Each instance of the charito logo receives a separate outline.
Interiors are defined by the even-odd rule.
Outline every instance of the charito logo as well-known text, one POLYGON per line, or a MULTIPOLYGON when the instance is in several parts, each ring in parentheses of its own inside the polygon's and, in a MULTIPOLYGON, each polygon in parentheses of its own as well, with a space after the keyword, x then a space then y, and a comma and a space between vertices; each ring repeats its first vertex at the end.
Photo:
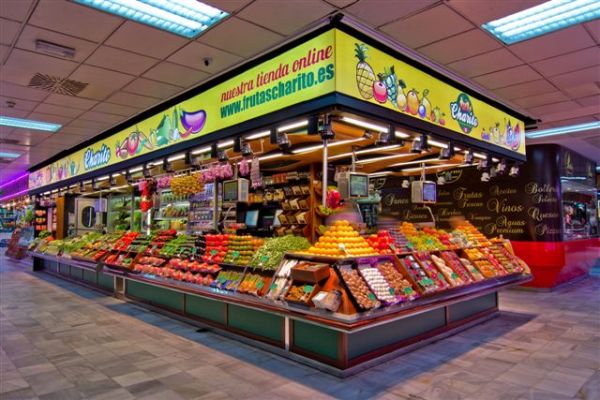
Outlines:
POLYGON ((457 121, 463 132, 467 134, 471 132, 473 128, 478 127, 478 119, 474 114, 473 107, 472 103, 468 95, 464 93, 460 93, 457 98, 456 102, 451 102, 450 105, 451 115, 453 119, 457 121))
POLYGON ((91 147, 87 149, 84 154, 84 166, 85 170, 90 170, 106 164, 110 161, 111 153, 108 147, 103 143, 101 147, 98 151, 94 151, 91 147))

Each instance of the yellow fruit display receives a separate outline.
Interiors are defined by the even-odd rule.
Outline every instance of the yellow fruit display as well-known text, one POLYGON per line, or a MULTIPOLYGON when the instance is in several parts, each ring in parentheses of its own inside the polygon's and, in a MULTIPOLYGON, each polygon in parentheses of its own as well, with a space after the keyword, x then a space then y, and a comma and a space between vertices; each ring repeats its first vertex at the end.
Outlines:
POLYGON ((339 220, 327 229, 317 242, 302 254, 306 254, 333 257, 358 257, 378 254, 356 230, 352 227, 348 221, 344 220, 339 220))

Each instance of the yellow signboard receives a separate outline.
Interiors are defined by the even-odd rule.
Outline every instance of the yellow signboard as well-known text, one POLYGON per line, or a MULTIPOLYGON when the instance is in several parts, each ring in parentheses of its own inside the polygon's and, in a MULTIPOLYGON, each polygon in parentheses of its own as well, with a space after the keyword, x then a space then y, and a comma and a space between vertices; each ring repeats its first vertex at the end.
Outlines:
POLYGON ((431 123, 485 142, 491 143, 525 155, 525 135, 523 122, 492 106, 451 86, 446 83, 355 38, 341 31, 336 31, 336 91, 431 123))
POLYGON ((335 91, 334 62, 334 31, 328 31, 284 53, 254 67, 235 77, 215 86, 200 94, 184 101, 128 128, 31 173, 29 179, 29 188, 34 189, 67 179, 169 146, 199 137, 284 108, 335 91))
POLYGON ((214 132, 335 91, 381 106, 525 155, 524 123, 476 98, 468 95, 414 67, 365 44, 340 30, 332 29, 199 94, 140 122, 31 173, 29 177, 29 188, 35 189, 83 174, 214 132))

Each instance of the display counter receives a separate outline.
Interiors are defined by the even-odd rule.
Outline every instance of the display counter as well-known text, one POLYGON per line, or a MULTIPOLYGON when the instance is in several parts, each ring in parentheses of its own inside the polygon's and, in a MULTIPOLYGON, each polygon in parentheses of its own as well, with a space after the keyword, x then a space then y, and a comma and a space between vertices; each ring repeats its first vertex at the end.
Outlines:
MULTIPOLYGON (((441 255, 440 251, 409 253, 394 255, 341 258, 300 254, 285 254, 277 271, 258 271, 249 267, 220 264, 224 271, 228 268, 237 268, 242 275, 235 289, 222 289, 218 278, 211 282, 213 286, 182 281, 147 273, 134 272, 135 266, 124 268, 106 264, 110 251, 99 261, 77 259, 31 251, 35 269, 48 272, 186 319, 204 324, 242 340, 248 340, 266 349, 340 376, 348 375, 409 349, 424 345, 443 336, 495 315, 498 311, 498 291, 531 280, 530 275, 522 271, 507 273, 454 287, 447 286, 442 289, 426 293, 403 266, 402 259, 425 260, 427 255, 441 255), (328 265, 330 276, 314 284, 324 290, 336 286, 341 292, 341 304, 331 310, 301 304, 286 297, 271 296, 284 266, 290 262, 300 265, 328 265), (374 291, 368 296, 379 305, 371 310, 361 309, 350 283, 344 281, 344 268, 363 268, 370 260, 372 265, 391 262, 398 272, 409 279, 414 292, 412 297, 396 297, 397 304, 384 304, 385 295, 374 291), (240 292, 245 277, 260 274, 268 276, 269 287, 260 295, 240 292)), ((295 284, 290 274, 287 291, 295 284)), ((455 253, 460 255, 465 249, 456 249, 455 253)), ((360 271, 361 276, 368 277, 364 271, 360 271)), ((471 252, 483 250, 472 248, 471 252)))

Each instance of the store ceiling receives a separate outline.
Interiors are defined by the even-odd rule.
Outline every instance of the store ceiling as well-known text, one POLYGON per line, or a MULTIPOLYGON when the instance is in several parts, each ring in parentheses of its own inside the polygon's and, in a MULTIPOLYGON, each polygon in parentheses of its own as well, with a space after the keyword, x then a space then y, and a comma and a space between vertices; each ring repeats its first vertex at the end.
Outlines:
MULTIPOLYGON (((542 121, 541 127, 553 127, 600 120, 600 19, 506 47, 479 27, 482 23, 540 3, 533 0, 486 1, 482 0, 285 0, 285 7, 280 0, 204 0, 232 14, 230 18, 215 26, 193 41, 64 0, 1 0, 0 5, 0 114, 59 123, 64 127, 56 134, 0 127, 0 146, 2 150, 22 153, 21 157, 11 161, 1 160, 0 184, 34 164, 94 136, 143 110, 208 79, 212 75, 265 51, 323 17, 340 10, 482 87, 511 105, 542 121), (51 93, 29 87, 31 79, 37 72, 89 84, 76 96, 51 93), (77 49, 73 60, 51 56, 35 51, 36 38, 77 49), (212 62, 207 68, 201 60, 210 57, 212 62)), ((600 162, 600 132, 586 132, 551 139, 600 162)))

